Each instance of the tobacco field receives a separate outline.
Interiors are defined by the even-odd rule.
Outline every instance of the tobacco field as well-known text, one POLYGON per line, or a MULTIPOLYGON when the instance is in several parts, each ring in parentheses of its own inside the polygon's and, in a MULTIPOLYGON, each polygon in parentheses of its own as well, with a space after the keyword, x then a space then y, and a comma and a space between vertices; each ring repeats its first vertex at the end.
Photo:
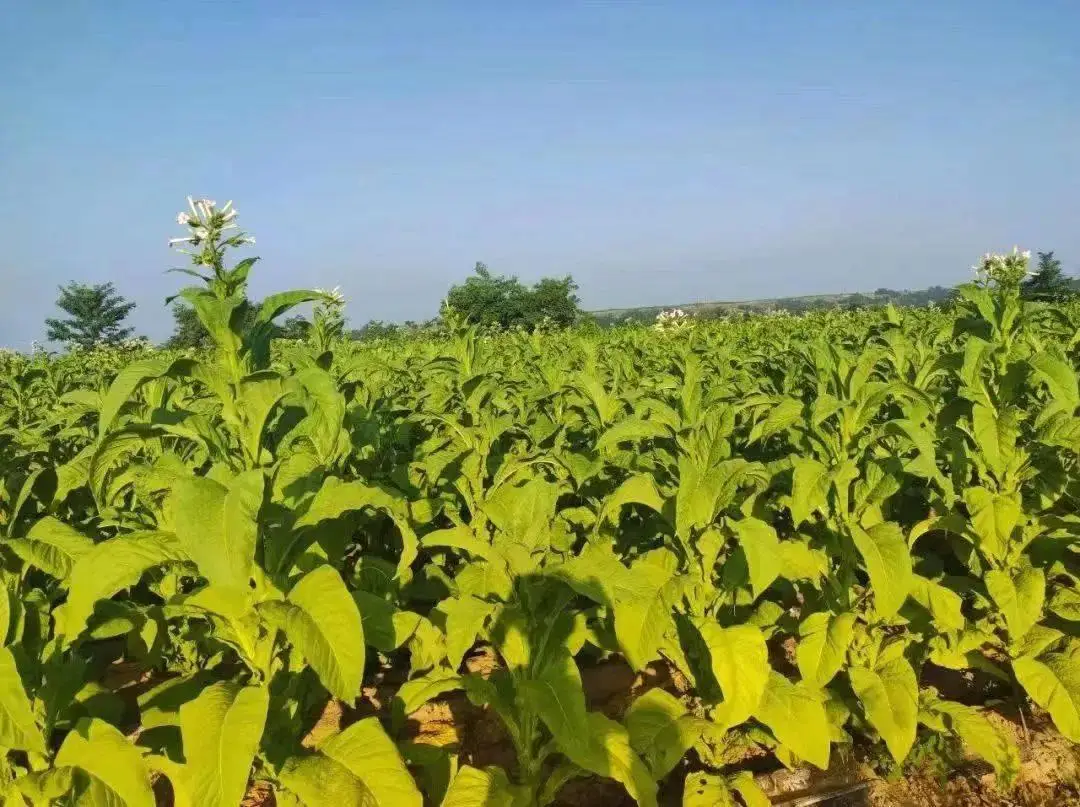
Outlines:
POLYGON ((1019 745, 992 712, 1045 721, 1072 743, 1080 742, 1079 306, 1022 302, 1023 255, 989 256, 953 307, 768 316, 652 327, 490 334, 446 314, 439 334, 352 343, 341 336, 340 299, 315 289, 268 295, 252 317, 238 317, 255 260, 230 261, 241 241, 229 211, 205 203, 183 219, 191 283, 179 295, 195 308, 217 347, 207 353, 101 349, 56 357, 0 355, 0 636, 0 798, 3 804, 235 806, 256 797, 275 805, 525 807, 555 804, 580 781, 604 780, 637 805, 768 805, 744 760, 820 769, 855 747, 900 765, 925 743, 948 742, 987 762, 1005 790, 1019 772, 1019 745), (483 711, 494 722, 505 761, 496 765, 469 752, 467 736, 437 743, 416 732, 415 714, 439 701, 483 711), (616 661, 647 681, 616 715, 588 708, 583 674, 616 661), (315 328, 305 341, 271 340, 273 321, 301 303, 315 303, 315 328), (339 717, 329 730, 319 721, 331 706, 339 717))

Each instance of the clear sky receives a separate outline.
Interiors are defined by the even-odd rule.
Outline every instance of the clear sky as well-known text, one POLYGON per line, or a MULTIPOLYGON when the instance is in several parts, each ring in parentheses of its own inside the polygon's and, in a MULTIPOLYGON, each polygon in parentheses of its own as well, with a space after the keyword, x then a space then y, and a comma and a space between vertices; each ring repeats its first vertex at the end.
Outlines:
POLYGON ((353 322, 430 318, 450 285, 468 275, 475 260, 526 280, 572 272, 588 308, 955 284, 982 252, 1013 246, 1056 251, 1069 271, 1080 271, 1080 17, 1078 0, 836 0, 671 0, 667 2, 536 0, 326 1, 0 0, 0 345, 23 347, 42 335, 60 282, 112 282, 138 305, 132 319, 140 332, 162 339, 172 328, 163 300, 183 278, 162 271, 177 263, 166 246, 187 193, 236 202, 242 224, 258 238, 254 294, 293 287, 342 285, 353 322))

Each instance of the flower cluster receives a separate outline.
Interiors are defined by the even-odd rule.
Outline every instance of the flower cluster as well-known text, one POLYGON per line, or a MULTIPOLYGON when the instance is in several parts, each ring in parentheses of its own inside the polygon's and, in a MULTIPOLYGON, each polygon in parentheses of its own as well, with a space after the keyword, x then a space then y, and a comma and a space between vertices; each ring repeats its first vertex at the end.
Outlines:
POLYGON ((169 246, 185 254, 192 256, 196 264, 213 268, 218 264, 226 247, 237 247, 255 243, 255 239, 240 231, 236 222, 237 212, 231 200, 218 210, 214 200, 204 198, 194 199, 188 196, 189 211, 182 211, 177 216, 177 223, 188 228, 187 235, 169 240, 169 246), (230 235, 225 234, 231 230, 238 231, 230 235))
POLYGON ((979 264, 972 267, 976 275, 977 282, 985 286, 994 285, 1004 288, 1017 288, 1023 279, 1031 274, 1028 268, 1031 255, 1029 250, 1020 251, 1015 245, 1011 253, 1003 254, 986 253, 979 264))
POLYGON ((692 318, 687 313, 680 309, 676 308, 668 311, 662 311, 658 314, 654 325, 654 329, 661 332, 673 332, 683 330, 692 326, 692 318))

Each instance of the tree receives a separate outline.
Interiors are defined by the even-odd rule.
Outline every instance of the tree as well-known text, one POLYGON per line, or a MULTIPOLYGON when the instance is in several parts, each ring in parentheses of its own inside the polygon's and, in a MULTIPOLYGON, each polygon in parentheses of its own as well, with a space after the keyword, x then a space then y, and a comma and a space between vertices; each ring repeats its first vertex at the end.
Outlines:
POLYGON ((115 344, 131 336, 134 328, 121 326, 123 322, 135 307, 135 303, 127 300, 116 291, 112 283, 91 285, 73 282, 59 288, 59 296, 55 305, 70 316, 66 319, 46 318, 48 340, 62 343, 69 347, 75 346, 86 348, 99 344, 115 344))
POLYGON ((1074 294, 1074 286, 1070 279, 1063 273, 1062 262, 1054 257, 1054 251, 1038 252, 1038 268, 1034 274, 1021 283, 1021 293, 1026 299, 1046 301, 1060 301, 1074 294))
POLYGON ((578 287, 570 275, 560 278, 544 278, 531 287, 526 287, 516 277, 494 276, 485 264, 479 262, 475 264, 474 273, 461 284, 452 286, 447 296, 447 305, 465 316, 468 321, 483 325, 496 325, 504 328, 523 327, 531 329, 545 321, 564 326, 572 324, 580 316, 579 299, 575 293, 578 287))
POLYGON ((176 304, 171 308, 174 321, 173 333, 165 343, 165 347, 172 349, 184 349, 188 348, 203 349, 212 346, 212 340, 209 333, 200 321, 194 308, 188 305, 176 304))

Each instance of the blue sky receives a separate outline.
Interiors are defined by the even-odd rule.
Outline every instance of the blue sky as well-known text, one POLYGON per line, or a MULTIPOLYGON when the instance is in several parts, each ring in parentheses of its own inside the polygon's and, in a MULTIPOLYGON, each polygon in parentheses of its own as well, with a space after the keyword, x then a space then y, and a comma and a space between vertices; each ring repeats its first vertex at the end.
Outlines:
POLYGON ((328 2, 119 0, 63 3, 0 1, 0 345, 23 347, 42 335, 60 282, 112 282, 138 305, 133 319, 140 332, 162 339, 172 325, 162 301, 180 282, 166 244, 187 193, 236 202, 243 225, 259 239, 254 294, 293 287, 342 285, 353 322, 432 317, 449 286, 467 276, 476 260, 524 280, 573 273, 586 307, 599 308, 956 283, 982 252, 1013 246, 1055 250, 1070 271, 1080 271, 1080 4, 1072 0, 984 2, 610 1, 328 2))

